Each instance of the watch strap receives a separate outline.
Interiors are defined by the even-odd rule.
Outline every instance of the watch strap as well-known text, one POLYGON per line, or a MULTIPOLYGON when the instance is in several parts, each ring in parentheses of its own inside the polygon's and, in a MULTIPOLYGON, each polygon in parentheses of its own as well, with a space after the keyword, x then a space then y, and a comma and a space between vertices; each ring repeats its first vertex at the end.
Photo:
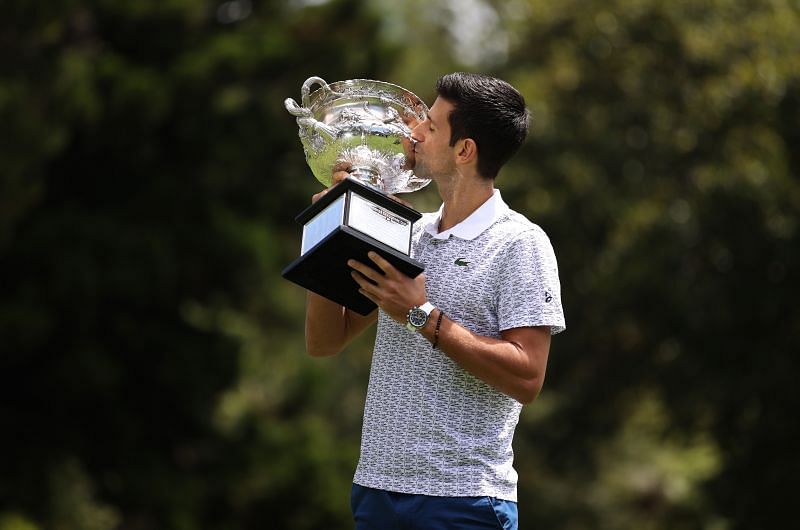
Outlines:
POLYGON ((407 318, 406 327, 409 331, 416 332, 426 325, 429 318, 431 314, 436 307, 428 301, 420 306, 414 306, 409 310, 407 318), (421 310, 426 314, 426 318, 424 323, 420 327, 416 326, 411 323, 411 314, 419 310, 421 310))
POLYGON ((426 313, 429 317, 430 315, 435 308, 433 304, 428 301, 426 301, 423 305, 419 306, 419 309, 421 309, 426 312, 426 313))

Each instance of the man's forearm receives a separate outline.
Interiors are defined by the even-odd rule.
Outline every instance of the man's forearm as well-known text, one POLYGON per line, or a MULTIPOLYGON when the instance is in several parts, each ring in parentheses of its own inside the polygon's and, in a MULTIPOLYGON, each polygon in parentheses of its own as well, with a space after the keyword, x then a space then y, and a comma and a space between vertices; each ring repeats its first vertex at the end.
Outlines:
POLYGON ((309 291, 307 295, 305 329, 306 348, 308 353, 313 356, 328 356, 337 354, 356 336, 369 326, 376 318, 376 312, 366 316, 358 315, 338 304, 309 291))
POLYGON ((498 339, 478 335, 451 320, 444 318, 440 327, 438 341, 435 336, 435 326, 439 316, 437 311, 422 331, 423 335, 432 342, 436 341, 439 349, 467 371, 500 391, 522 403, 529 403, 535 399, 542 387, 550 341, 549 328, 520 328, 504 332, 502 338, 498 339))

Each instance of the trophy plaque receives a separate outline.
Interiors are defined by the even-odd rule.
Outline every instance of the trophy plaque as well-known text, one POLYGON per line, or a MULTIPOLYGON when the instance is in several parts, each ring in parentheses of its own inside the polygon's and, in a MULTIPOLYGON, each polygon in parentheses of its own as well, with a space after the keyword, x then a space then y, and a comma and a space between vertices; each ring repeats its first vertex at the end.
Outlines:
POLYGON ((328 83, 318 77, 309 77, 301 87, 302 107, 289 97, 285 101, 285 107, 296 119, 307 162, 317 180, 326 186, 331 186, 334 166, 341 163, 349 165, 350 176, 300 213, 296 219, 303 227, 300 256, 282 271, 282 277, 363 315, 369 314, 377 306, 361 294, 346 261, 351 258, 374 267, 366 253, 373 250, 406 275, 414 278, 425 269, 421 263, 410 257, 412 226, 422 215, 388 195, 416 191, 429 183, 430 179, 421 179, 406 167, 406 154, 413 144, 409 123, 423 121, 429 109, 416 95, 396 85, 380 81, 358 79, 328 83), (316 91, 310 91, 313 85, 320 85, 316 91))

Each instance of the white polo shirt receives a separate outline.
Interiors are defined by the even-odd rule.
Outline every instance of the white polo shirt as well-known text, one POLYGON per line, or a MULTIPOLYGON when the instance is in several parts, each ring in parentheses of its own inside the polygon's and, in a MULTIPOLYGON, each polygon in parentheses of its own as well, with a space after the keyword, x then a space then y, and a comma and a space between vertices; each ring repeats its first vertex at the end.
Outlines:
MULTIPOLYGON (((513 467, 512 439, 522 405, 461 368, 441 351, 433 349, 426 339, 380 312, 364 415, 361 454, 353 481, 363 486, 399 492, 441 496, 488 496, 516 501, 517 474, 513 467)), ((424 215, 415 225, 412 240, 412 255, 425 265, 427 297, 452 320, 479 335, 499 338, 502 330, 532 326, 549 326, 553 334, 565 329, 556 259, 550 241, 542 229, 508 207, 495 189, 493 196, 461 223, 442 233, 437 232, 441 211, 424 215)))

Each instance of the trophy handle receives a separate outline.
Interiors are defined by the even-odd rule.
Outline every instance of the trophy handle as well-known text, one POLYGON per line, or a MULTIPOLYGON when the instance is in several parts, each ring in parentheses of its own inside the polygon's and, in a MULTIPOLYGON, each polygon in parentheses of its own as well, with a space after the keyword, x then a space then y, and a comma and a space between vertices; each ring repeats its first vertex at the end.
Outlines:
POLYGON ((313 76, 307 79, 303 84, 301 88, 302 101, 303 107, 309 107, 310 105, 309 97, 311 92, 311 87, 316 84, 320 85, 321 89, 329 95, 340 97, 344 95, 331 89, 329 84, 323 79, 319 77, 313 76))
POLYGON ((307 78, 300 91, 303 96, 303 106, 308 107, 310 102, 309 102, 308 98, 311 94, 311 87, 315 85, 319 85, 321 89, 327 92, 331 92, 331 88, 325 80, 320 77, 315 76, 307 78))
POLYGON ((333 96, 341 96, 341 94, 332 90, 329 85, 323 78, 313 76, 307 79, 303 84, 301 89, 302 101, 303 106, 298 105, 294 99, 288 98, 283 102, 288 112, 296 117, 298 125, 303 128, 315 131, 327 137, 328 140, 333 140, 337 138, 338 132, 336 129, 313 118, 310 108, 310 100, 311 87, 316 84, 320 85, 322 90, 333 96))
POLYGON ((284 102, 285 107, 288 112, 294 116, 298 118, 298 123, 300 118, 309 118, 313 115, 310 109, 301 106, 292 98, 286 98, 284 102))
POLYGON ((285 107, 289 113, 296 117, 297 124, 303 129, 313 130, 327 137, 328 140, 333 140, 337 138, 338 134, 336 129, 313 118, 311 110, 307 108, 299 106, 296 101, 291 98, 287 98, 284 102, 285 107))

